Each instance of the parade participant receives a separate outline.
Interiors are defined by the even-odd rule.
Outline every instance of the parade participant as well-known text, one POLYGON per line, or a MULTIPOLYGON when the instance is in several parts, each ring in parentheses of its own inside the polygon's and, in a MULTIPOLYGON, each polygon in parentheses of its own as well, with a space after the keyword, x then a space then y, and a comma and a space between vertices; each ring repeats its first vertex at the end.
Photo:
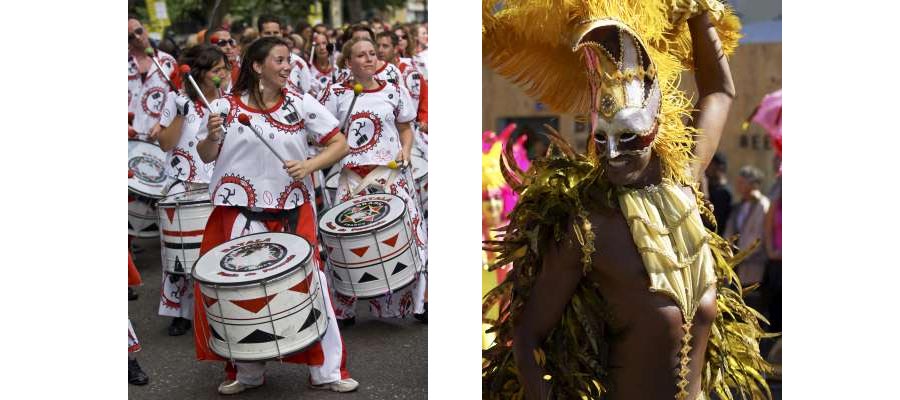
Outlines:
POLYGON ((314 46, 313 53, 313 57, 310 68, 312 77, 310 93, 318 98, 322 91, 337 79, 337 69, 333 63, 329 49, 329 45, 327 36, 323 34, 313 33, 313 42, 314 46))
POLYGON ((421 148, 424 154, 427 154, 427 137, 423 134, 427 134, 427 82, 424 77, 415 67, 412 63, 399 57, 400 52, 399 39, 394 33, 386 31, 377 35, 378 56, 380 60, 390 63, 398 67, 405 87, 408 89, 413 100, 413 106, 417 111, 416 125, 414 126, 416 133, 416 145, 421 148))
POLYGON ((411 58, 415 53, 415 45, 414 40, 410 37, 409 32, 404 26, 397 26, 394 30, 395 36, 396 34, 398 38, 399 56, 401 60, 408 63, 412 63, 411 58))
POLYGON ((128 45, 129 49, 128 72, 128 85, 129 95, 128 112, 134 114, 132 126, 137 133, 137 138, 144 140, 154 141, 160 130, 158 122, 167 94, 171 89, 167 80, 174 70, 176 61, 169 55, 161 51, 156 51, 152 48, 147 31, 136 17, 129 16, 128 23, 128 45), (149 48, 153 56, 147 54, 149 48), (154 62, 154 58, 159 66, 154 62))
MULTIPOLYGON (((136 353, 142 349, 135 333, 129 318, 129 329, 128 336, 129 340, 128 355, 128 380, 130 384, 139 385, 145 385, 149 382, 149 378, 140 366, 136 358, 136 353)), ((128 282, 129 290, 132 286, 141 285, 141 280, 140 275, 135 266, 132 259, 131 253, 129 251, 128 260, 128 282)))
MULTIPOLYGON (((210 43, 219 46, 226 56, 228 64, 231 66, 231 77, 230 82, 234 82, 236 81, 240 66, 240 53, 238 48, 238 44, 228 31, 224 29, 220 29, 213 32, 210 36, 210 43)), ((230 86, 223 86, 226 92, 230 90, 230 86)))
MULTIPOLYGON (((209 113, 200 97, 186 77, 181 77, 185 94, 171 93, 159 123, 163 128, 159 136, 159 146, 166 152, 165 173, 175 179, 163 195, 175 194, 186 191, 207 189, 214 165, 203 163, 197 151, 197 145, 207 134, 207 123, 209 113)), ((207 101, 212 101, 220 97, 221 88, 230 86, 229 65, 226 55, 220 48, 212 45, 199 45, 186 49, 180 61, 180 65, 186 65, 207 101), (216 80, 220 81, 217 87, 216 80)), ((181 336, 191 328, 193 296, 193 286, 189 275, 169 273, 163 264, 162 287, 160 295, 159 316, 174 317, 168 329, 169 336, 181 336)))
POLYGON ((718 145, 735 92, 726 56, 736 47, 740 23, 730 10, 717 1, 583 2, 563 3, 550 9, 546 1, 505 1, 496 14, 498 0, 483 1, 483 42, 486 62, 500 74, 510 78, 543 103, 560 112, 588 115, 592 124, 585 154, 579 154, 549 127, 553 147, 545 159, 535 160, 528 172, 519 171, 510 158, 504 158, 503 175, 520 196, 501 239, 486 242, 486 249, 498 253, 492 271, 511 263, 513 267, 505 281, 486 295, 483 310, 500 303, 493 346, 484 351, 483 388, 484 398, 571 399, 708 399, 712 392, 725 399, 735 392, 754 399, 772 398, 762 376, 773 371, 759 354, 758 342, 764 335, 755 312, 744 303, 733 269, 740 256, 734 256, 728 242, 704 227, 701 218, 712 216, 698 189, 698 181, 718 145), (699 103, 692 105, 677 84, 684 69, 694 68, 699 103))
MULTIPOLYGON (((289 78, 287 82, 287 87, 299 93, 309 93, 311 86, 311 75, 309 66, 303 58, 293 53, 290 53, 290 61, 292 68, 289 78)), ((260 32, 260 37, 268 37, 273 36, 282 38, 281 24, 278 18, 270 15, 260 16, 257 24, 260 32)))
MULTIPOLYGON (((339 121, 347 121, 348 142, 351 152, 340 161, 341 170, 336 197, 342 202, 358 196, 373 193, 388 193, 399 196, 405 201, 412 224, 417 249, 423 266, 427 265, 427 234, 418 204, 415 184, 404 170, 388 168, 389 163, 395 162, 409 163, 414 139, 410 123, 416 118, 408 91, 401 85, 376 78, 377 61, 374 43, 366 38, 355 38, 343 46, 342 55, 348 62, 353 78, 349 81, 334 85, 325 90, 320 100, 339 121), (354 102, 353 84, 361 85, 363 90, 356 99, 351 115, 350 105, 354 102)), ((376 317, 404 317, 411 312, 425 316, 424 295, 426 275, 423 271, 416 284, 390 294, 369 300, 370 308, 376 317)), ((355 312, 356 298, 334 293, 337 299, 336 314, 346 325, 355 322, 355 312)))
MULTIPOLYGON (((309 174, 335 162, 347 153, 346 142, 338 127, 338 122, 314 98, 284 88, 291 68, 288 46, 278 37, 264 37, 251 44, 244 52, 240 75, 231 93, 213 102, 208 135, 198 144, 198 152, 204 162, 216 162, 210 186, 210 193, 215 207, 208 220, 200 250, 201 254, 228 240, 259 232, 289 232, 301 236, 311 244, 313 262, 319 265, 315 212, 309 196, 312 190, 309 174), (239 115, 248 116, 246 122, 259 130, 261 135, 286 161, 282 164, 262 140, 241 124, 239 115), (307 135, 324 147, 317 156, 308 159, 307 135)), ((329 296, 325 296, 328 327, 322 339, 303 352, 284 358, 284 362, 309 364, 312 388, 344 392, 355 390, 359 386, 346 369, 346 353, 329 296)), ((227 379, 217 388, 221 394, 233 394, 262 385, 266 362, 244 362, 226 363, 227 379)), ((209 348, 210 335, 201 296, 196 296, 194 305, 195 341, 198 359, 225 361, 209 348)), ((323 290, 327 293, 326 277, 318 270, 323 290)), ((195 282, 195 292, 200 290, 195 282)))
POLYGON ((427 80, 428 74, 427 66, 428 54, 428 42, 427 25, 423 24, 416 24, 414 28, 416 48, 416 54, 412 57, 416 66, 422 73, 427 80))

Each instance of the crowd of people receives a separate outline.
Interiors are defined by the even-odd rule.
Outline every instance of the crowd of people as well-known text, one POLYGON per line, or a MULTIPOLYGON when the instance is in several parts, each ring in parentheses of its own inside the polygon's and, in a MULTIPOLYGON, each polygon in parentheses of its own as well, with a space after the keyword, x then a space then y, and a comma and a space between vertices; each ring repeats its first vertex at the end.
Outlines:
MULTIPOLYGON (((310 387, 339 392, 355 391, 359 385, 348 372, 347 353, 340 331, 354 325, 357 303, 365 301, 377 318, 402 318, 411 316, 427 324, 427 203, 409 165, 427 158, 427 24, 388 24, 378 19, 341 27, 301 24, 293 28, 275 16, 262 15, 254 27, 226 26, 189 36, 182 46, 170 40, 151 41, 142 21, 129 15, 129 140, 156 145, 166 154, 162 164, 166 184, 159 196, 200 192, 211 204, 212 210, 202 231, 201 256, 221 244, 249 235, 271 232, 287 232, 302 237, 311 245, 312 261, 325 296, 326 331, 317 342, 298 352, 279 358, 283 361, 310 365, 310 387), (417 268, 414 282, 386 294, 363 299, 334 291, 332 273, 316 222, 326 209, 361 196, 381 193, 402 198, 409 221, 417 268), (338 175, 335 199, 329 199, 324 176, 338 175)), ((193 329, 198 360, 224 361, 226 377, 217 390, 222 394, 233 394, 262 385, 266 361, 226 357, 210 348, 211 337, 218 337, 208 322, 199 281, 164 266, 160 293, 159 316, 172 319, 167 334, 180 337, 193 329)), ((138 338, 129 320, 129 384, 146 385, 150 379, 137 362, 138 338)), ((129 220, 129 301, 137 297, 130 287, 142 283, 131 257, 134 234, 129 220)), ((155 202, 130 192, 129 203, 155 202)), ((130 159, 129 181, 141 174, 130 159)))

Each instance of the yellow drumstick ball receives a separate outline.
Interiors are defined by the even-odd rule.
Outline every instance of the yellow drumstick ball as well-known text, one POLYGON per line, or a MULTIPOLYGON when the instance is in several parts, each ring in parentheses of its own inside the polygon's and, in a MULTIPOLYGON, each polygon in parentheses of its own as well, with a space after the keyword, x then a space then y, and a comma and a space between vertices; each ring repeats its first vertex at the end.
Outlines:
POLYGON ((353 90, 355 95, 359 95, 363 90, 363 86, 359 83, 355 83, 353 86, 353 90))

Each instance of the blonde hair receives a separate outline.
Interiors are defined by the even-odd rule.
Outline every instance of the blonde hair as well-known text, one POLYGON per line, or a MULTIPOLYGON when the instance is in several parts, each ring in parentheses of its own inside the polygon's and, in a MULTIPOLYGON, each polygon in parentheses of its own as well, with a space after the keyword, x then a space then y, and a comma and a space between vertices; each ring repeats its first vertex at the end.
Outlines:
POLYGON ((371 40, 367 38, 358 38, 353 38, 345 43, 342 48, 341 53, 341 62, 346 65, 347 68, 349 68, 349 61, 351 56, 352 48, 355 44, 362 42, 369 42, 374 48, 376 47, 375 43, 371 40))

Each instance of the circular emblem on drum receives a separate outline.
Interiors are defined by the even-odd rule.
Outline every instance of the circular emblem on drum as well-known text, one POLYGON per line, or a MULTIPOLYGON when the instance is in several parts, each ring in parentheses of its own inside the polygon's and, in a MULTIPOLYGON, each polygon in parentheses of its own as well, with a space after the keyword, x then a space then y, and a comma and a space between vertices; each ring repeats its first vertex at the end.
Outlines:
POLYGON ((164 173, 164 169, 163 162, 157 158, 144 154, 131 158, 129 161, 129 169, 133 171, 135 175, 139 180, 151 183, 160 183, 165 181, 166 177, 164 173))
POLYGON ((230 251, 221 259, 220 264, 221 268, 234 272, 242 272, 259 270, 270 267, 279 263, 286 257, 287 251, 286 247, 280 244, 269 242, 250 242, 245 245, 230 251))
POLYGON ((354 228, 369 225, 382 219, 387 215, 390 210, 389 204, 383 201, 367 201, 354 205, 338 214, 335 218, 335 223, 340 226, 354 228))
POLYGON ((356 154, 363 153, 376 145, 382 133, 382 122, 379 116, 370 111, 361 111, 352 115, 350 125, 349 123, 347 141, 350 148, 350 154, 356 154))

